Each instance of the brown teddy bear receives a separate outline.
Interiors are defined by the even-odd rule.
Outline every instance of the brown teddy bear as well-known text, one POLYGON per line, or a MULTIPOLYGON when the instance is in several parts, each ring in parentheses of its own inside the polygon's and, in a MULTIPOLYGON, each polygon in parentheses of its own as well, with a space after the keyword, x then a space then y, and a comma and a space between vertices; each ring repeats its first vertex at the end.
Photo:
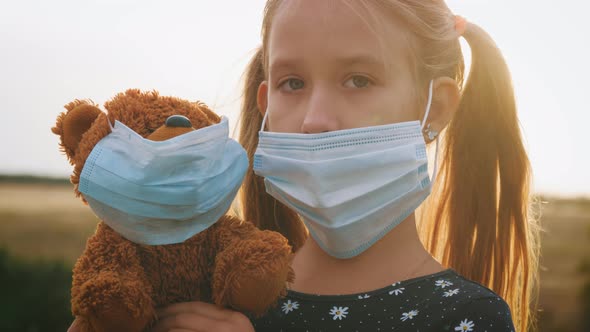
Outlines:
MULTIPOLYGON (((277 232, 261 231, 252 224, 226 214, 228 209, 222 206, 221 217, 212 220, 198 231, 190 228, 189 238, 180 243, 160 244, 155 240, 143 243, 131 233, 125 233, 121 227, 118 232, 116 220, 109 226, 103 217, 74 268, 71 305, 81 331, 143 331, 157 321, 156 309, 177 302, 204 301, 257 315, 262 314, 284 294, 286 285, 294 277, 291 269, 292 251, 286 239, 277 232)), ((132 89, 120 94, 105 104, 107 115, 90 101, 75 100, 64 107, 68 110, 61 114, 52 130, 61 140, 60 146, 74 168, 71 178, 76 195, 88 204, 92 198, 82 192, 85 168, 88 158, 95 158, 92 153, 99 143, 119 126, 127 128, 129 139, 146 139, 158 146, 162 141, 169 145, 196 130, 218 124, 223 120, 202 103, 161 96, 156 92, 144 92, 132 89)), ((170 172, 162 168, 159 177, 163 180, 179 176, 173 172, 190 172, 190 167, 178 167, 170 172)), ((124 144, 120 149, 124 155, 142 153, 141 149, 127 149, 124 144)), ((90 204, 100 218, 102 206, 90 204)), ((148 220, 157 230, 160 220, 148 220)), ((144 160, 131 160, 131 164, 149 163, 144 160)), ((162 156, 149 162, 166 162, 162 156)), ((126 211, 122 210, 117 218, 124 219, 126 211)), ((232 191, 226 188, 215 188, 216 191, 232 191)), ((113 160, 120 168, 125 163, 113 160)), ((233 199, 236 190, 227 194, 233 199)), ((189 188, 189 193, 202 188, 189 188)), ((112 205, 116 205, 121 199, 116 199, 112 205)))

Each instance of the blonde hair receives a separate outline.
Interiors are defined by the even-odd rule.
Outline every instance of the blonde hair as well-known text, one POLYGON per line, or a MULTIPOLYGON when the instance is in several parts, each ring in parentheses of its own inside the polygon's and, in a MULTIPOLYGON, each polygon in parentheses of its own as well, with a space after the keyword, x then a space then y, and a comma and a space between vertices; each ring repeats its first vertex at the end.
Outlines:
MULTIPOLYGON (((516 112, 516 105, 510 74, 502 54, 490 36, 480 27, 472 23, 467 23, 463 36, 470 46, 472 61, 468 79, 464 83, 464 64, 458 36, 454 28, 454 16, 443 1, 421 0, 357 0, 347 2, 356 6, 360 5, 371 13, 390 13, 405 25, 411 35, 411 50, 415 60, 415 75, 417 86, 424 86, 431 78, 448 77, 455 79, 461 91, 461 99, 457 111, 440 138, 442 143, 440 169, 429 200, 422 206, 420 216, 420 234, 427 249, 445 266, 452 268, 465 277, 488 287, 500 295, 510 306, 517 331, 526 331, 533 326, 538 279, 539 235, 534 219, 529 218, 530 165, 522 140, 516 112)), ((263 179, 253 173, 252 162, 258 139, 262 116, 257 106, 257 89, 267 75, 266 49, 273 16, 282 0, 267 0, 262 28, 262 44, 252 59, 245 74, 244 98, 240 121, 240 140, 247 151, 251 162, 240 196, 242 216, 257 223, 260 228, 278 231, 287 237, 295 251, 303 244, 308 233, 296 213, 266 194, 263 179)))

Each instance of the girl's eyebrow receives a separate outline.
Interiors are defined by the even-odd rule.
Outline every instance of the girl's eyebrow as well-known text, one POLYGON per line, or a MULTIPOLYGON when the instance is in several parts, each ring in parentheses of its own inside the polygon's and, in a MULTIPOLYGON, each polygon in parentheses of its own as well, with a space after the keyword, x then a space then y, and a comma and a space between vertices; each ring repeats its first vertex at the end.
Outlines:
POLYGON ((279 59, 274 59, 270 61, 269 69, 271 72, 276 71, 282 69, 288 70, 288 69, 296 68, 300 60, 291 59, 285 58, 277 58, 279 59))
POLYGON ((335 59, 335 63, 339 65, 345 66, 360 65, 367 65, 376 67, 385 68, 385 63, 381 60, 373 55, 369 54, 362 54, 358 55, 340 57, 335 59))
MULTIPOLYGON (((331 62, 333 65, 346 67, 356 65, 364 65, 373 67, 379 70, 385 70, 386 66, 384 62, 380 59, 370 54, 358 54, 360 55, 343 56, 337 57, 331 62)), ((275 71, 281 69, 292 69, 299 66, 302 61, 304 60, 285 57, 284 58, 278 57, 271 61, 269 68, 270 71, 275 71)))

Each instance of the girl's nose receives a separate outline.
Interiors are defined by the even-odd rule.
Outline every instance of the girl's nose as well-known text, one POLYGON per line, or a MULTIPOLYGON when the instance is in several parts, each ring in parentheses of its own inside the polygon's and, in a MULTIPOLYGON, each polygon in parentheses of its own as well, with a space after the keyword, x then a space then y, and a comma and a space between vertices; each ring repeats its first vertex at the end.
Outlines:
POLYGON ((335 105, 334 98, 325 90, 318 89, 311 95, 303 121, 300 132, 309 134, 314 133, 328 132, 340 129, 338 123, 338 119, 334 105, 335 105))

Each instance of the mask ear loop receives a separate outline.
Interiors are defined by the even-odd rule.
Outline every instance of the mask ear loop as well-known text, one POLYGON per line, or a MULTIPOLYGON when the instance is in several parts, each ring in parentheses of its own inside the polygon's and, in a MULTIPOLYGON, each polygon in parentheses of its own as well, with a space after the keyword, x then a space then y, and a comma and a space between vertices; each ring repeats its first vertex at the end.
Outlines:
MULTIPOLYGON (((426 125, 426 122, 428 118, 431 107, 433 95, 433 80, 431 80, 429 86, 429 92, 427 105, 425 113, 425 115, 422 122, 421 129, 423 131, 426 125)), ((437 134, 436 139, 434 167, 431 183, 434 183, 437 174, 438 164, 439 143, 439 139, 437 134)))
POLYGON ((110 128, 110 129, 112 133, 114 129, 113 123, 112 125, 109 119, 108 115, 105 114, 106 118, 106 120, 110 128))
POLYGON ((268 109, 267 109, 264 114, 260 130, 258 131, 263 132, 265 129, 265 125, 267 120, 268 112, 269 114, 268 109))

